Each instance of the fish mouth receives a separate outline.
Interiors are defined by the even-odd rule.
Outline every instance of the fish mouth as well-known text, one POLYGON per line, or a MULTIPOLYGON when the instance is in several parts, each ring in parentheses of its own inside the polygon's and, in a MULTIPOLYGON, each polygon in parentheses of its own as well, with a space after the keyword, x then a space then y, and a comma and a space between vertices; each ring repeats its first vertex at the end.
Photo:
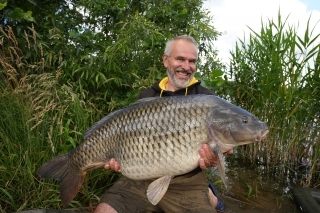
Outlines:
MULTIPOLYGON (((224 148, 229 149, 230 149, 243 145, 254 143, 254 141, 250 140, 252 141, 246 141, 238 142, 233 144, 227 143, 223 143, 221 142, 219 143, 224 145, 224 148)), ((257 136, 255 140, 256 141, 260 141, 266 138, 268 133, 269 133, 269 130, 265 130, 261 136, 257 136)))
POLYGON ((268 133, 269 133, 269 130, 265 130, 262 135, 257 137, 256 140, 256 141, 260 141, 265 139, 266 138, 268 133))

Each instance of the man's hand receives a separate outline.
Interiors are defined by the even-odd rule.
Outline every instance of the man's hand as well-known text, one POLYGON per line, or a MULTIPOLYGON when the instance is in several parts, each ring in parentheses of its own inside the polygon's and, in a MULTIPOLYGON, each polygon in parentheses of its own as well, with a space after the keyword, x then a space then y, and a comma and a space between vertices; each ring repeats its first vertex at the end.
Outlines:
MULTIPOLYGON (((205 169, 209 167, 213 167, 217 166, 218 162, 217 157, 210 149, 209 145, 207 144, 203 144, 201 148, 199 150, 200 157, 199 161, 199 165, 201 169, 205 169)), ((232 154, 233 152, 232 148, 231 150, 229 150, 224 154, 232 154)))
POLYGON ((117 163, 113 157, 104 167, 105 169, 109 169, 113 170, 117 172, 121 172, 120 166, 118 162, 117 163))

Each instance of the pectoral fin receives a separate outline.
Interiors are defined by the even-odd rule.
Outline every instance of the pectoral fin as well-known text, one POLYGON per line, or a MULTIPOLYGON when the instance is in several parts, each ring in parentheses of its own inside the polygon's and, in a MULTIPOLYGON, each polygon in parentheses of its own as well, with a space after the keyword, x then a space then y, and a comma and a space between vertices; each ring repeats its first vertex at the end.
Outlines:
POLYGON ((227 186, 225 178, 225 159, 223 154, 220 150, 221 149, 218 149, 219 151, 216 152, 217 155, 218 165, 217 165, 220 176, 223 183, 226 188, 227 188, 227 186))
POLYGON ((170 183, 172 176, 168 175, 166 175, 162 177, 157 179, 151 183, 148 187, 147 192, 147 197, 151 204, 156 205, 162 198, 166 192, 170 183))
POLYGON ((217 165, 219 173, 220 176, 223 183, 226 188, 227 188, 225 177, 225 159, 223 154, 220 149, 219 145, 215 144, 210 144, 210 149, 215 153, 217 157, 217 161, 218 165, 217 165))

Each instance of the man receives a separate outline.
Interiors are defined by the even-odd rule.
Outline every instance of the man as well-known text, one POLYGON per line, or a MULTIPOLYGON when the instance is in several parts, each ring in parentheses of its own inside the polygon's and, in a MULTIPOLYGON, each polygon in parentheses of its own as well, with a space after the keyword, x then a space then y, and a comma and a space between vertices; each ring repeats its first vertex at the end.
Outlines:
MULTIPOLYGON (((101 198, 100 203, 96 208, 95 213, 150 212, 216 212, 216 208, 220 210, 224 210, 223 204, 218 199, 215 195, 216 193, 212 184, 207 181, 204 174, 201 169, 218 165, 215 154, 210 150, 208 145, 205 143, 199 151, 200 158, 199 161, 199 168, 186 174, 176 177, 172 180, 167 192, 157 205, 153 206, 148 200, 146 196, 146 190, 151 181, 141 181, 131 180, 125 177, 121 177, 101 198)), ((179 95, 206 94, 215 95, 212 91, 201 86, 199 81, 194 78, 198 54, 198 44, 191 36, 183 35, 174 38, 167 42, 162 58, 164 66, 167 70, 167 77, 156 83, 151 87, 141 92, 138 98, 153 97, 158 97, 179 95)), ((113 159, 104 167, 107 169, 112 169, 120 172, 120 165, 113 159)), ((232 153, 231 149, 228 153, 232 153)))

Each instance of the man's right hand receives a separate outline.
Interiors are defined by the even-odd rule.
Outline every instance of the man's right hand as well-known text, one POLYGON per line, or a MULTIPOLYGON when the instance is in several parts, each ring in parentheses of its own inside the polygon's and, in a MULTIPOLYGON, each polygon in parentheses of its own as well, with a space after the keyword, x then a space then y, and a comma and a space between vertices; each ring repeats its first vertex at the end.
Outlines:
POLYGON ((104 166, 105 169, 109 169, 113 170, 117 172, 121 172, 120 166, 118 162, 113 158, 104 166))

